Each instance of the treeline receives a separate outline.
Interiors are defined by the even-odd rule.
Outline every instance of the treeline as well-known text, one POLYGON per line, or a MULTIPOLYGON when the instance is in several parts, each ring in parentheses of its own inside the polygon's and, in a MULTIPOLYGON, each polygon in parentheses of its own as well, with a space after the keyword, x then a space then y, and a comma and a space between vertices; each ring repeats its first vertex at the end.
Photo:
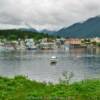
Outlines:
POLYGON ((31 32, 18 29, 10 29, 8 30, 0 30, 0 39, 14 40, 18 40, 20 38, 21 39, 32 38, 36 40, 38 40, 46 37, 49 38, 49 37, 52 38, 54 37, 47 35, 49 34, 45 34, 36 32, 31 32))

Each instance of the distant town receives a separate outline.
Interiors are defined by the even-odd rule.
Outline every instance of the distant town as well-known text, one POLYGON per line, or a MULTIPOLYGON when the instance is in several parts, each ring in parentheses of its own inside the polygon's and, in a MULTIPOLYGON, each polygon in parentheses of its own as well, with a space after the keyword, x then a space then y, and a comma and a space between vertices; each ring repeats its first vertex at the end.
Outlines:
POLYGON ((45 50, 51 50, 59 48, 69 49, 70 48, 74 48, 72 47, 76 48, 80 47, 80 48, 82 47, 87 48, 92 47, 90 48, 100 47, 100 39, 99 37, 95 37, 95 38, 82 39, 76 38, 66 38, 68 39, 64 38, 44 38, 40 39, 37 41, 36 41, 32 38, 21 39, 15 40, 11 40, 9 41, 5 39, 1 39, 0 42, 0 51, 9 50, 38 50, 36 49, 45 50))

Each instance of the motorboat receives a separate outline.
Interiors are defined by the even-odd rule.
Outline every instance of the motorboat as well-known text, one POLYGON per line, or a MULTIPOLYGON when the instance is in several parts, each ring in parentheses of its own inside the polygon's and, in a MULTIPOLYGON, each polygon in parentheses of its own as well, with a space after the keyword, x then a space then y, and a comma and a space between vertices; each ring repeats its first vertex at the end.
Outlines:
POLYGON ((57 57, 56 56, 52 56, 50 59, 50 63, 52 64, 56 64, 57 62, 57 57))
POLYGON ((35 46, 31 47, 27 47, 28 50, 37 50, 37 47, 35 46))

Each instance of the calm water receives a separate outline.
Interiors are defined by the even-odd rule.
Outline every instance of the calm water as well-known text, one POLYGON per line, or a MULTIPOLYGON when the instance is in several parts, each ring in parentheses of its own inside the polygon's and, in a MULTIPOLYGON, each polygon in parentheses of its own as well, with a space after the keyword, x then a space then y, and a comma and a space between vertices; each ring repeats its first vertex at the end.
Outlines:
POLYGON ((47 51, 20 51, 4 52, 0 52, 0 75, 2 76, 13 77, 16 75, 25 75, 29 77, 31 79, 35 80, 44 81, 48 82, 48 81, 52 82, 56 82, 58 81, 61 76, 62 78, 62 73, 65 71, 69 72, 73 72, 74 74, 73 81, 78 81, 83 79, 92 78, 100 78, 100 48, 92 49, 85 49, 79 48, 75 48, 68 51, 61 50, 47 51), (55 65, 51 65, 49 60, 52 55, 54 55, 58 57, 58 63, 55 65))

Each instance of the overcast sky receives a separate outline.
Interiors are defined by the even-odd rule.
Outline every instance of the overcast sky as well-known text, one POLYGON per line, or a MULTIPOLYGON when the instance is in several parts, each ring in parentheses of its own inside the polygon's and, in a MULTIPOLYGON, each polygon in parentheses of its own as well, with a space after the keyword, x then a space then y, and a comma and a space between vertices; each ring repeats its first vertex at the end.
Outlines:
POLYGON ((95 16, 100 15, 100 0, 0 0, 0 28, 6 28, 26 26, 31 26, 37 29, 45 29, 43 28, 52 29, 58 29, 64 27, 66 27, 76 22, 78 22, 86 20, 87 18, 95 16))

